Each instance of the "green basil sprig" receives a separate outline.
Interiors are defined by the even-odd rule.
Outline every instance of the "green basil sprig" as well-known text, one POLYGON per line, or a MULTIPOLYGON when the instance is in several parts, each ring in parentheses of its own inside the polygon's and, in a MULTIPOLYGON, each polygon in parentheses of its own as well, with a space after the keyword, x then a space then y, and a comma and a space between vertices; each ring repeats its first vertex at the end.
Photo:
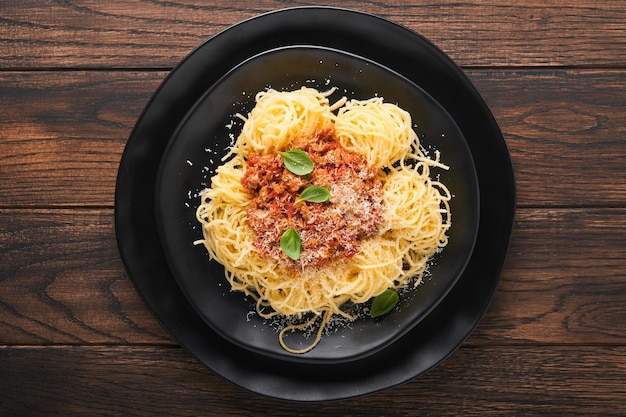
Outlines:
POLYGON ((389 313, 397 304, 399 299, 399 295, 394 289, 388 289, 374 298, 371 306, 370 317, 375 318, 383 315, 389 313))
POLYGON ((298 260, 300 256, 302 249, 302 245, 300 236, 298 232, 293 228, 288 228, 282 235, 280 240, 280 244, 281 248, 285 254, 294 260, 298 260))
POLYGON ((296 201, 296 203, 302 201, 312 202, 319 203, 327 201, 330 197, 330 193, 329 190, 321 186, 313 185, 306 188, 301 194, 296 201))
POLYGON ((298 149, 292 149, 285 152, 280 152, 283 157, 285 167, 294 174, 302 176, 311 173, 313 170, 314 166, 313 162, 309 156, 306 152, 298 149))

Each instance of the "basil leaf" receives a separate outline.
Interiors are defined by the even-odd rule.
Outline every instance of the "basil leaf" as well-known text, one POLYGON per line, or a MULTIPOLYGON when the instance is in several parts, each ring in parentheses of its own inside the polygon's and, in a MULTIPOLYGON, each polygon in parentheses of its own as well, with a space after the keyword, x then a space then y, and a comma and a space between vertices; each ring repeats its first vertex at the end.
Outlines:
POLYGON ((294 174, 302 176, 310 173, 313 171, 314 165, 308 154, 304 151, 297 149, 293 149, 285 152, 280 152, 283 157, 285 167, 294 174))
POLYGON ((296 201, 297 202, 303 201, 320 203, 326 201, 330 198, 330 194, 329 190, 324 187, 320 186, 313 185, 308 187, 304 190, 296 201))
POLYGON ((387 289, 382 293, 375 297, 372 302, 370 316, 373 318, 381 316, 391 311, 397 304, 399 299, 399 295, 395 290, 391 289, 387 289))
POLYGON ((281 248, 285 254, 294 260, 298 259, 302 250, 301 238, 298 232, 294 228, 290 228, 281 235, 280 244, 281 248))

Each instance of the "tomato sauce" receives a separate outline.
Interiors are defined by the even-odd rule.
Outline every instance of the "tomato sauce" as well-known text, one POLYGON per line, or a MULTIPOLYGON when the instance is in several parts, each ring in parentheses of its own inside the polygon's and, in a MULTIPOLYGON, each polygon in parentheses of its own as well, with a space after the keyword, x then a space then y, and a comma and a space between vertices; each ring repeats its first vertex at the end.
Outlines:
POLYGON ((361 241, 377 233, 383 218, 384 205, 383 201, 382 184, 376 177, 376 170, 368 165, 364 157, 343 148, 336 138, 332 128, 310 136, 296 139, 291 144, 291 148, 306 151, 314 164, 313 173, 303 176, 295 175, 284 167, 283 158, 279 153, 266 155, 250 155, 241 183, 253 196, 253 201, 247 212, 247 224, 257 234, 253 245, 256 252, 263 258, 270 257, 278 260, 295 270, 309 266, 320 267, 335 259, 352 257, 358 252, 361 241), (280 248, 280 236, 291 226, 300 233, 302 244, 302 252, 298 260, 294 261, 285 255, 280 248), (302 201, 296 202, 303 190, 310 185, 322 186, 330 190, 330 198, 325 202, 319 203, 302 201))

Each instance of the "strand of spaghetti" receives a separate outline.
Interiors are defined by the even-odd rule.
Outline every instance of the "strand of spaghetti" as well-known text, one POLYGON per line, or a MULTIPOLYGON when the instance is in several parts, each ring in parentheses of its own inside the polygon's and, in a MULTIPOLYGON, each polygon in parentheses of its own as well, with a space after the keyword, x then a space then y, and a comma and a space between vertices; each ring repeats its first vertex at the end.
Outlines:
POLYGON ((301 349, 295 349, 290 347, 285 343, 284 339, 285 333, 289 331, 305 329, 310 327, 316 323, 318 316, 313 317, 313 318, 306 322, 301 324, 295 324, 289 325, 282 329, 279 334, 279 342, 285 350, 295 354, 302 354, 307 352, 314 348, 318 344, 321 339, 323 329, 325 328, 328 323, 330 319, 331 314, 327 311, 322 317, 322 321, 316 333, 315 339, 307 346, 301 349))

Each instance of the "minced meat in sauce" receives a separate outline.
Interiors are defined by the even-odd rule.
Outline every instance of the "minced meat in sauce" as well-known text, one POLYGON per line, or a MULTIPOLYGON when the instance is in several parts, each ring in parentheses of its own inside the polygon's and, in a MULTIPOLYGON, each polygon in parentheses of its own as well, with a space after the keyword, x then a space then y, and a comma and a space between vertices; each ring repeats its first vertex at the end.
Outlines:
POLYGON ((314 164, 313 173, 301 177, 287 170, 279 153, 266 155, 250 155, 247 162, 247 168, 241 181, 243 186, 253 195, 253 201, 247 212, 247 224, 257 234, 253 247, 262 258, 270 257, 281 261, 294 270, 308 266, 320 267, 335 259, 352 257, 358 252, 361 241, 376 234, 382 221, 384 208, 381 182, 376 177, 376 170, 368 165, 363 156, 347 150, 336 140, 333 128, 309 136, 296 139, 290 144, 291 148, 306 151, 314 164), (302 252, 298 261, 293 261, 282 252, 280 245, 281 234, 291 227, 299 232, 302 243, 302 252), (330 192, 330 199, 322 203, 296 201, 304 189, 311 185, 325 186, 330 192))

